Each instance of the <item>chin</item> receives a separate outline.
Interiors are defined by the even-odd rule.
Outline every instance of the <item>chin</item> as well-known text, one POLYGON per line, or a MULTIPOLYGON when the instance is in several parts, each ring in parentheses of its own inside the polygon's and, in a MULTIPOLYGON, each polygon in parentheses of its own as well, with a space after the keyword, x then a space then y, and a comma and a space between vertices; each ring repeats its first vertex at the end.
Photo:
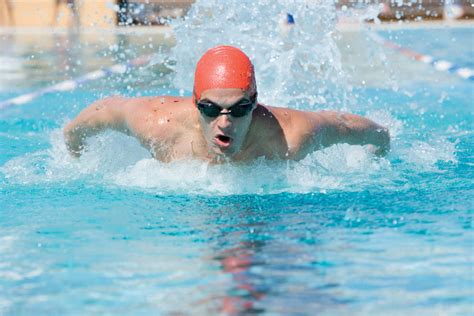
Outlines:
POLYGON ((226 157, 231 158, 237 154, 239 150, 236 148, 232 146, 229 147, 225 149, 222 149, 216 146, 214 149, 215 154, 226 157))
POLYGON ((232 157, 236 154, 237 151, 232 149, 233 148, 227 148, 229 149, 222 150, 218 148, 216 151, 217 154, 220 155, 231 158, 232 157))

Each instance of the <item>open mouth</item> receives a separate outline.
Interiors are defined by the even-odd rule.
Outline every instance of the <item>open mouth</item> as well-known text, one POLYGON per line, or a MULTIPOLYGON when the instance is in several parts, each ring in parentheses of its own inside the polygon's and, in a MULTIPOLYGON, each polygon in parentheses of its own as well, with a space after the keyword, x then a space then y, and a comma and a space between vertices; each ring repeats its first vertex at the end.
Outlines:
POLYGON ((220 134, 215 137, 217 145, 224 148, 230 146, 231 142, 232 142, 232 138, 228 136, 220 134))

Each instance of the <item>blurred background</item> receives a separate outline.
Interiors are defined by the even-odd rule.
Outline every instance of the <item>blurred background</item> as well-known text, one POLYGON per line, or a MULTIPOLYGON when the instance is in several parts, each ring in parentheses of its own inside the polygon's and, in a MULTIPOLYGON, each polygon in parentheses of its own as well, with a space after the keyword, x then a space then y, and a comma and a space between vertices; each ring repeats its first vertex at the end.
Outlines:
MULTIPOLYGON (((140 25, 154 26, 159 25, 166 25, 170 19, 184 16, 189 8, 196 1, 192 0, 0 0, 0 26, 7 27, 46 27, 50 26, 61 27, 73 26, 90 27, 105 27, 112 28, 117 26, 140 25)), ((371 7, 378 11, 378 18, 382 21, 413 20, 466 19, 474 18, 474 0, 414 0, 380 1, 368 0, 360 1, 340 0, 335 2, 336 7, 341 11, 352 9, 363 9, 371 7)))

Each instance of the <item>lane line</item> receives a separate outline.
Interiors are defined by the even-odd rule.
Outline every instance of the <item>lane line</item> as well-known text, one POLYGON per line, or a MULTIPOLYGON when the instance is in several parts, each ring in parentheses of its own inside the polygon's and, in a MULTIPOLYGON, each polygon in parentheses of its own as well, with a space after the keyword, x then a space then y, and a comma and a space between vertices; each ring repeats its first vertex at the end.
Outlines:
POLYGON ((134 59, 124 64, 117 64, 101 69, 90 72, 77 78, 63 81, 45 88, 40 89, 36 91, 18 96, 4 101, 0 101, 0 110, 13 106, 17 106, 26 104, 43 95, 58 92, 70 91, 76 89, 79 85, 102 78, 104 78, 116 74, 123 74, 129 70, 138 67, 147 65, 155 55, 146 55, 134 59))
POLYGON ((395 50, 408 57, 417 61, 427 64, 431 66, 438 71, 452 73, 463 79, 467 80, 474 81, 474 70, 470 68, 464 67, 459 66, 453 63, 446 60, 434 58, 433 56, 421 54, 417 52, 407 48, 401 46, 391 41, 386 39, 378 34, 374 31, 369 31, 369 35, 375 42, 393 50, 395 50))

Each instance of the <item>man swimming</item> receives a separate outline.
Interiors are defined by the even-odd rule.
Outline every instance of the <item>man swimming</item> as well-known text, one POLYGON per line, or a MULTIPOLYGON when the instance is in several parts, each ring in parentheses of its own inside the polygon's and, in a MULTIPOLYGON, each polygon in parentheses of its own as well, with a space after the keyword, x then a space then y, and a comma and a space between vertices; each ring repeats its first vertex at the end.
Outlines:
POLYGON ((147 148, 156 159, 165 162, 183 159, 200 159, 218 163, 226 161, 248 161, 258 158, 300 160, 313 151, 339 143, 358 145, 369 145, 376 155, 385 155, 390 147, 390 137, 387 129, 367 119, 357 115, 330 111, 313 112, 268 106, 258 103, 254 68, 248 56, 239 49, 229 46, 217 46, 207 51, 196 64, 193 97, 174 97, 170 96, 130 98, 120 97, 111 97, 97 101, 85 109, 63 129, 67 147, 71 154, 77 157, 81 155, 87 138, 107 129, 115 130, 136 137, 143 146, 147 148))

